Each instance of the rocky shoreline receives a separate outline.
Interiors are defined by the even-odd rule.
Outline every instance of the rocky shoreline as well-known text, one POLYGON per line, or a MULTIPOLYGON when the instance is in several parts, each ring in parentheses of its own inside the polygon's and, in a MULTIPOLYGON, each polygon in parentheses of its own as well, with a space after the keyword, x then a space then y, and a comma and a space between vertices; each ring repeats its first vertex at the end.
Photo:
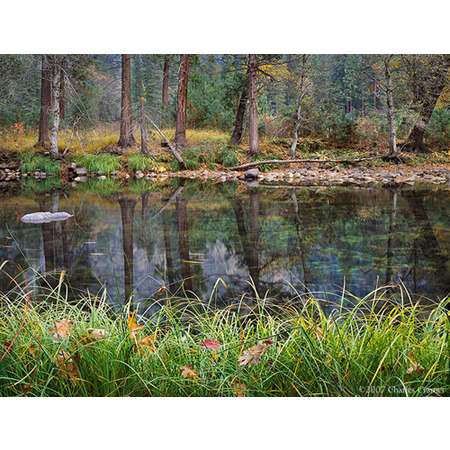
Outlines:
MULTIPOLYGON (((144 179, 157 181, 172 178, 197 179, 203 181, 212 181, 221 183, 235 181, 258 183, 263 185, 280 184, 305 186, 306 185, 320 186, 351 185, 363 186, 369 185, 393 186, 423 184, 450 185, 450 168, 446 166, 413 167, 404 165, 374 168, 360 167, 343 168, 338 166, 324 168, 310 167, 302 167, 274 170, 267 172, 262 172, 255 168, 243 172, 239 171, 224 170, 218 171, 204 170, 169 172, 158 173, 137 171, 133 172, 122 171, 114 172, 108 175, 96 173, 91 173, 85 168, 71 164, 63 170, 65 174, 64 179, 74 186, 92 179, 105 179, 109 177, 123 181, 144 179)), ((45 180, 48 175, 44 172, 22 173, 18 164, 0 164, 0 183, 17 182, 28 177, 38 180, 45 180)))

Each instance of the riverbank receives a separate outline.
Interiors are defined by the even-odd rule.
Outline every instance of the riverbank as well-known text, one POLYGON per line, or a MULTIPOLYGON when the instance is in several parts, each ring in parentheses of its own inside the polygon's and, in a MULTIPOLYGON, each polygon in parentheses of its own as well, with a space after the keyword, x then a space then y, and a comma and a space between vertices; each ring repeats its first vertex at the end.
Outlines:
POLYGON ((263 172, 257 168, 244 171, 226 170, 210 170, 206 169, 173 171, 131 170, 113 170, 106 174, 102 172, 89 170, 85 167, 80 167, 73 163, 63 167, 58 171, 53 166, 47 170, 43 167, 29 172, 23 172, 20 166, 15 163, 2 163, 0 167, 0 182, 6 187, 8 183, 18 182, 30 179, 41 181, 51 179, 59 179, 74 186, 93 180, 104 180, 111 179, 127 182, 131 180, 163 181, 171 178, 194 179, 202 181, 227 182, 233 181, 258 183, 266 185, 329 186, 349 185, 364 186, 394 186, 426 184, 450 185, 450 165, 445 164, 429 165, 422 167, 415 167, 404 164, 378 167, 342 167, 338 166, 322 168, 299 165, 293 168, 271 170, 263 172))
MULTIPOLYGON (((183 178, 205 180, 212 180, 217 182, 253 180, 265 184, 319 185, 413 185, 419 183, 448 184, 450 180, 450 155, 444 151, 436 151, 426 154, 401 153, 401 164, 382 160, 387 150, 381 145, 377 148, 336 148, 318 139, 306 138, 300 140, 297 157, 315 162, 284 165, 270 165, 262 162, 258 167, 249 170, 247 176, 245 168, 239 171, 231 169, 249 161, 280 160, 290 160, 289 139, 261 138, 260 154, 250 160, 247 155, 247 145, 230 146, 228 133, 216 130, 188 130, 188 146, 182 153, 187 170, 181 170, 168 149, 161 146, 160 137, 150 131, 149 155, 140 155, 138 147, 124 151, 115 144, 117 139, 115 128, 106 127, 77 133, 66 130, 61 131, 61 158, 53 161, 46 150, 32 147, 37 137, 33 134, 20 134, 3 131, 0 135, 0 184, 28 179, 43 180, 58 177, 63 183, 83 183, 92 179, 116 179, 121 181, 147 179, 152 180, 163 180, 169 178, 183 178), (364 159, 354 164, 347 162, 335 163, 326 161, 335 159, 349 161, 364 159)), ((165 132, 172 139, 174 130, 168 128, 165 132)))
POLYGON ((353 309, 326 316, 314 298, 301 305, 272 310, 262 302, 244 317, 231 307, 223 310, 209 310, 205 305, 189 299, 166 298, 159 312, 149 318, 137 318, 125 310, 112 312, 98 298, 85 298, 76 305, 69 305, 59 289, 49 294, 45 302, 33 305, 24 298, 25 304, 1 296, 0 337, 0 395, 5 396, 429 396, 443 396, 448 394, 448 300, 443 301, 432 310, 420 310, 417 305, 396 304, 383 299, 378 291, 378 301, 362 300, 353 309))

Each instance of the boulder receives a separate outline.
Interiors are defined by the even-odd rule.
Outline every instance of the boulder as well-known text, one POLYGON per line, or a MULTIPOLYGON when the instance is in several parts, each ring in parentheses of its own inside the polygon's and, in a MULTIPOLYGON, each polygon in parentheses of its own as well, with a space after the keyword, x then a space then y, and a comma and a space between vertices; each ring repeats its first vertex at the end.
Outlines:
POLYGON ((74 216, 66 212, 54 212, 56 213, 48 212, 35 212, 37 213, 32 213, 24 215, 21 219, 22 222, 27 223, 32 223, 36 224, 47 223, 55 221, 63 221, 74 216))

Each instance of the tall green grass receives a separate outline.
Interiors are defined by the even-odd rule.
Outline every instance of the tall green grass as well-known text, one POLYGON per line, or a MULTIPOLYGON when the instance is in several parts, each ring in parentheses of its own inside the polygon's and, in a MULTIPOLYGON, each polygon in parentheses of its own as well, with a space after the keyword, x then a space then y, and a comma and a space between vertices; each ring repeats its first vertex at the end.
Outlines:
POLYGON ((86 168, 89 172, 96 173, 109 174, 120 169, 121 165, 120 157, 115 155, 107 154, 87 154, 83 155, 79 155, 74 158, 74 160, 78 166, 86 168))
POLYGON ((398 305, 387 301, 369 306, 364 301, 349 310, 326 316, 318 302, 312 298, 301 307, 269 307, 258 301, 245 316, 239 305, 215 311, 199 301, 169 297, 157 300, 161 308, 157 312, 140 319, 144 327, 136 337, 155 336, 155 352, 139 346, 136 339, 131 339, 127 327, 128 307, 113 312, 100 297, 85 296, 76 304, 69 304, 61 284, 48 292, 44 301, 30 304, 25 293, 22 300, 0 296, 0 395, 7 396, 231 396, 238 394, 252 396, 401 396, 447 395, 449 386, 448 333, 448 298, 430 310, 423 310, 417 305, 398 305), (239 366, 238 360, 243 351, 267 339, 273 341, 257 365, 239 366), (70 319, 74 324, 69 337, 58 341, 53 339, 51 330, 55 321, 70 319), (62 351, 71 356, 76 376, 69 376, 57 363, 58 354, 62 351), (108 336, 98 341, 90 341, 87 337, 89 329, 104 329, 108 336), (206 350, 201 343, 206 338, 220 342, 221 348, 217 351, 206 350), (183 378, 181 369, 188 364, 199 375, 195 378, 183 378))
POLYGON ((31 173, 37 171, 41 171, 45 172, 48 176, 59 176, 61 167, 60 162, 50 159, 52 158, 41 155, 34 154, 30 152, 26 152, 20 155, 21 161, 21 171, 24 173, 31 173))

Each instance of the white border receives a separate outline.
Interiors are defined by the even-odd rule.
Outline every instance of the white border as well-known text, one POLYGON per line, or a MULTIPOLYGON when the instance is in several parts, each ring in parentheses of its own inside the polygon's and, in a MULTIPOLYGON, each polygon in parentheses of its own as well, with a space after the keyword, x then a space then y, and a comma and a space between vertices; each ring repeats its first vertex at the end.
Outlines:
POLYGON ((448 0, 316 0, 309 1, 293 0, 86 0, 68 1, 58 0, 12 0, 1 3, 0 53, 258 53, 449 53, 448 24, 450 8, 448 0))

